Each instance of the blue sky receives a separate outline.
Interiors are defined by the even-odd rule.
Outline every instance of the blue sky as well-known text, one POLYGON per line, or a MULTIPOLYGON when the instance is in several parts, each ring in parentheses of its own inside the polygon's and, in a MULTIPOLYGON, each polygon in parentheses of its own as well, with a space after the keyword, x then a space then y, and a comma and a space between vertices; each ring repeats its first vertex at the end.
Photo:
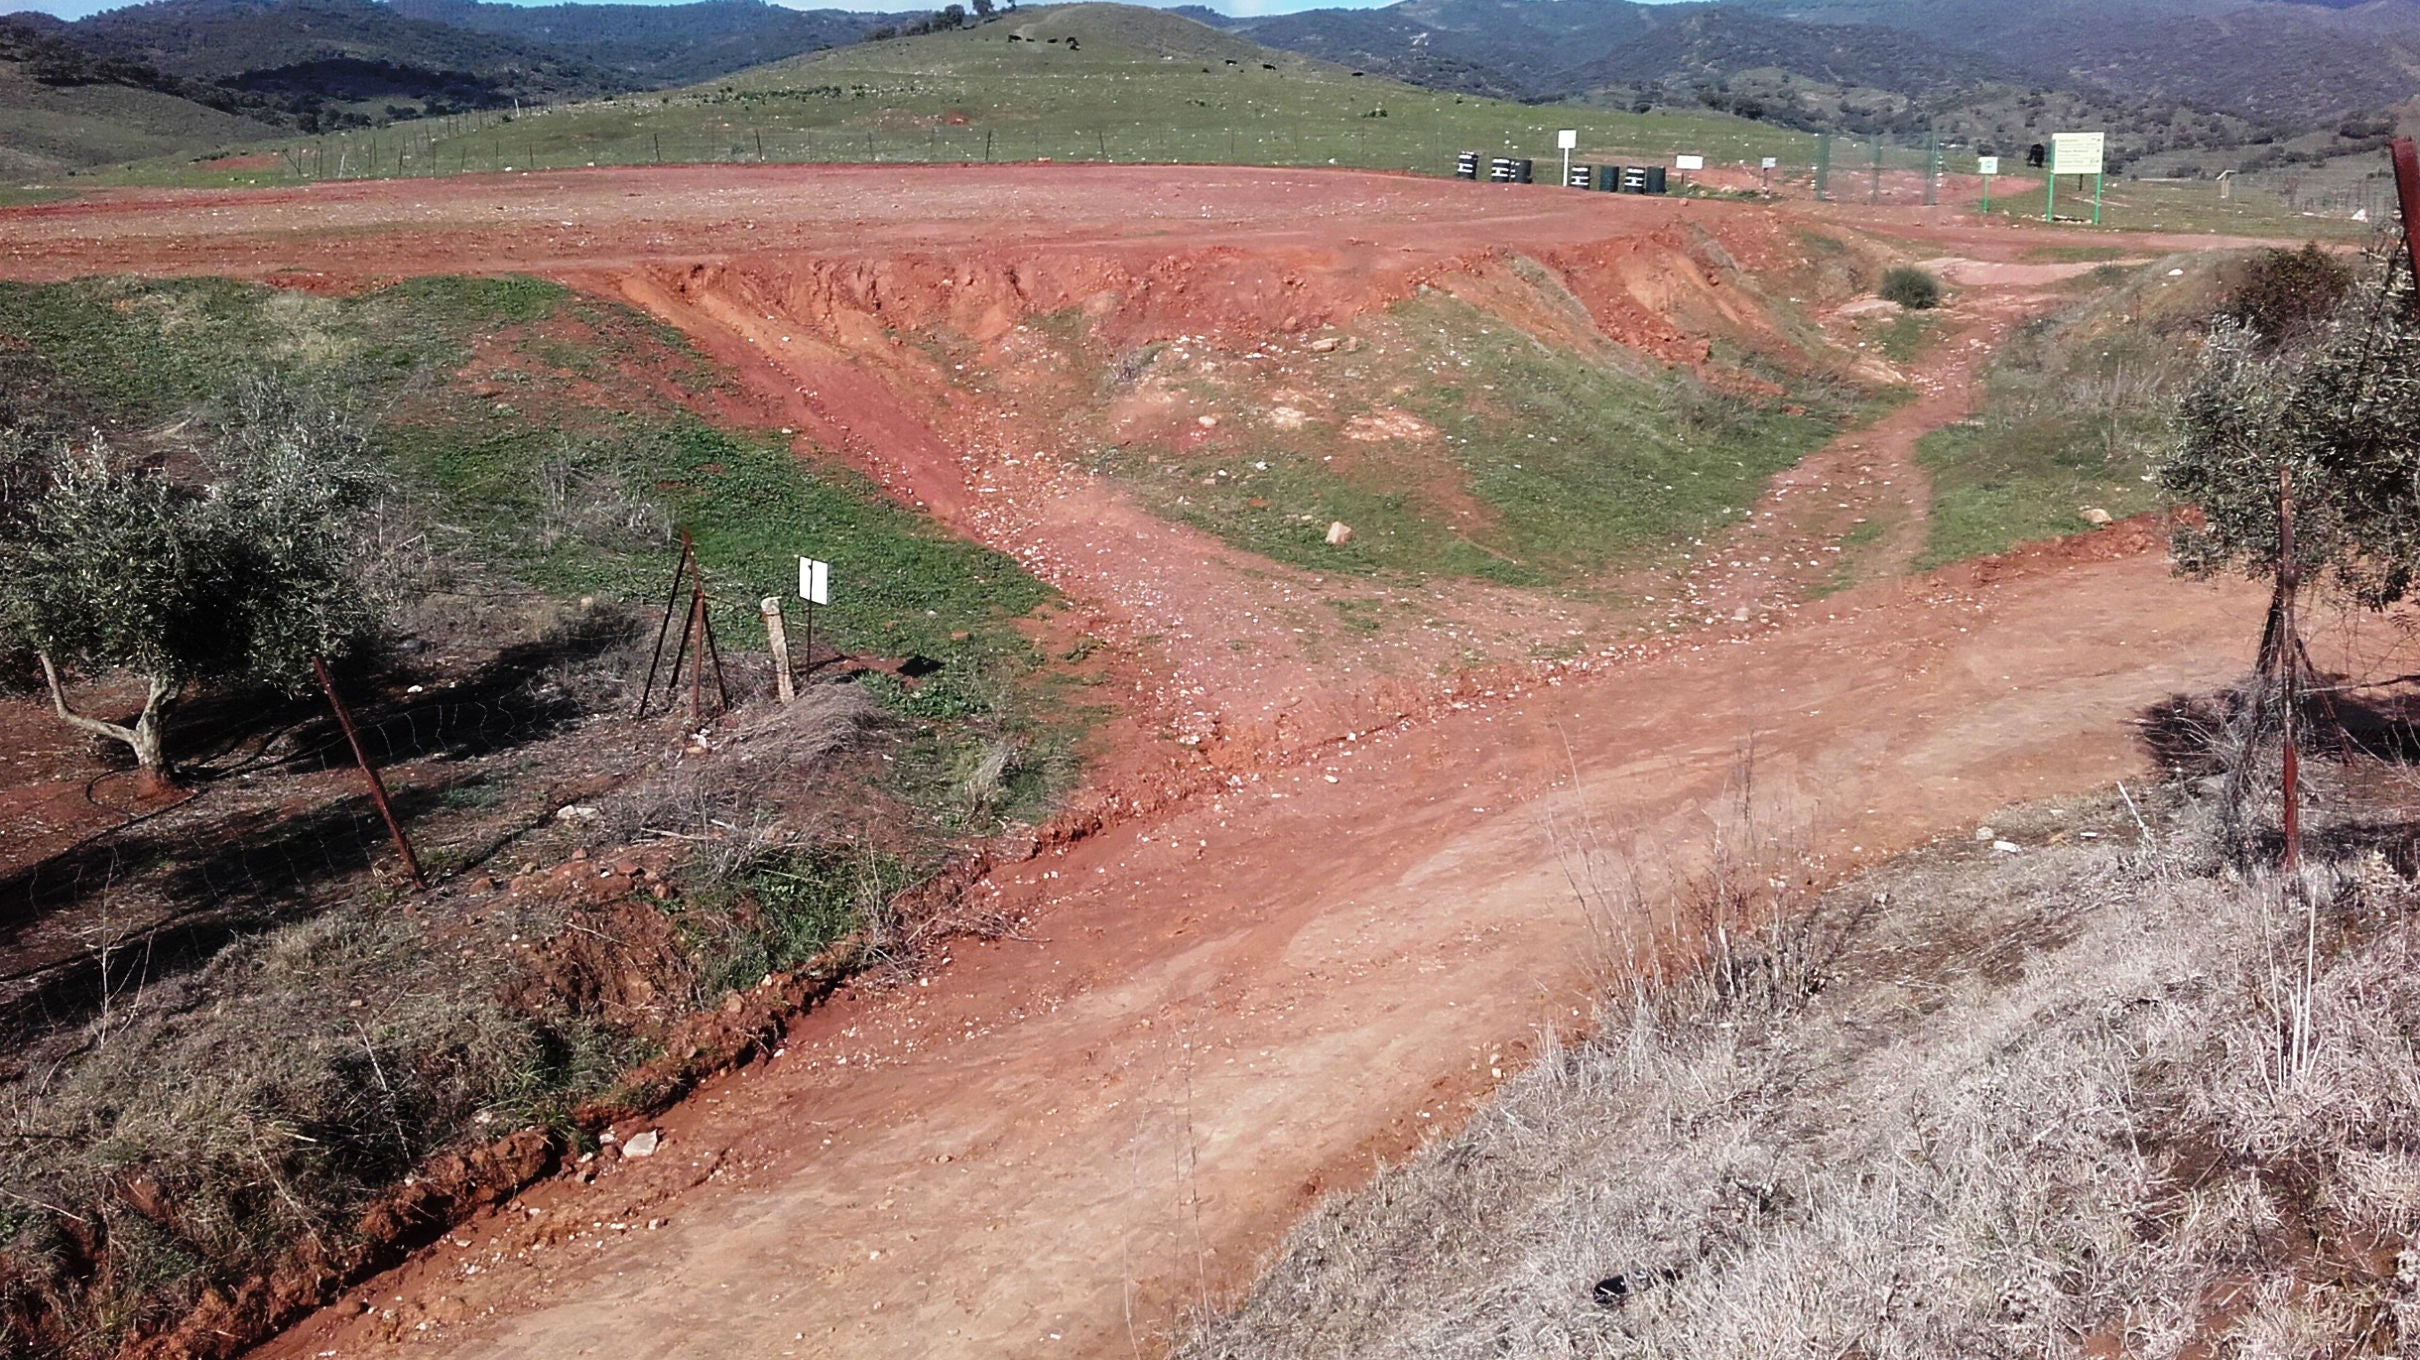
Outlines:
MULTIPOLYGON (((1374 8, 1394 0, 1203 0, 1215 8, 1237 16, 1283 13, 1312 8, 1374 8)), ((107 9, 122 7, 123 0, 0 0, 0 13, 39 11, 67 18, 77 18, 107 9)), ((878 12, 915 12, 920 8, 915 0, 801 0, 790 7, 806 9, 822 8, 878 12)), ((1129 0, 1128 2, 1170 7, 1185 0, 1129 0)), ((537 3, 554 3, 558 0, 530 0, 537 3)), ((521 3, 525 0, 503 0, 507 3, 521 3)), ((941 0, 925 8, 938 8, 941 0)))

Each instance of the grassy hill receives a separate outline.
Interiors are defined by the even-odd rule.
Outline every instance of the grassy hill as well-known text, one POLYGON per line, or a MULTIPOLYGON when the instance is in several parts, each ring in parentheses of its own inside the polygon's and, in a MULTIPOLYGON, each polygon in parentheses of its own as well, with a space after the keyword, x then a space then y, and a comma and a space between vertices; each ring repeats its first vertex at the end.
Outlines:
POLYGON ((1731 0, 1767 12, 1831 24, 1880 25, 1924 35, 1945 44, 1989 54, 2042 80, 2193 101, 2249 118, 2308 126, 2398 102, 2420 91, 2420 5, 2408 0, 2372 0, 2356 5, 2326 6, 2265 0, 2049 0, 2042 4, 2008 5, 1992 0, 1731 0))
POLYGON ((2420 93, 2420 3, 2391 0, 2334 8, 2240 0, 2053 0, 2041 6, 2009 6, 1989 0, 1729 0, 1721 4, 1639 4, 1618 0, 1407 0, 1380 10, 1323 9, 1235 22, 1234 28, 1259 41, 1442 88, 1531 99, 1590 98, 1651 106, 1704 100, 1804 127, 1854 133, 1921 130, 1938 118, 1982 112, 1987 125, 2026 94, 2081 104, 2094 125, 2134 138, 2128 151, 2148 151, 2193 116, 2211 124, 2208 144, 2236 144, 2328 126, 2348 113, 2373 112, 2420 93))
POLYGON ((198 103, 189 84, 133 64, 98 61, 27 24, 0 20, 0 176, 19 178, 46 176, 71 168, 168 155, 190 156, 274 134, 273 128, 229 110, 198 103))
POLYGON ((391 0, 391 8, 405 17, 518 40, 565 52, 654 86, 684 85, 820 49, 851 43, 892 16, 836 10, 796 10, 758 0, 701 0, 677 4, 563 4, 528 6, 471 0, 391 0))
POLYGON ((155 0, 151 3, 107 11, 66 27, 60 36, 86 51, 250 95, 314 127, 601 94, 637 87, 638 79, 573 55, 517 39, 414 18, 376 0, 155 0))
MULTIPOLYGON (((1558 126, 1580 129, 1581 157, 1699 152, 1720 161, 1772 154, 1803 165, 1812 154, 1812 137, 1712 111, 1636 114, 1607 107, 1542 109, 1424 89, 1262 46, 1179 16, 1121 5, 1079 4, 1025 11, 967 29, 857 44, 769 65, 689 89, 533 110, 516 119, 487 115, 325 138, 325 166, 364 167, 369 138, 382 141, 381 167, 393 168, 393 147, 409 138, 403 173, 663 162, 736 161, 966 162, 1028 160, 1333 165, 1446 172, 1464 148, 1551 158, 1558 126)), ((144 182, 225 183, 239 177, 207 166, 155 161, 130 173, 144 182)))
MULTIPOLYGON (((258 184, 298 175, 429 174, 642 163, 1090 161, 1338 166, 1448 174, 1457 151, 1527 155, 1552 164, 1555 128, 1579 130, 1578 162, 1656 160, 1691 151, 1718 165, 1775 156, 1786 174, 1807 175, 1817 160, 1817 137, 1775 122, 1718 111, 1695 96, 1640 113, 1626 100, 1541 107, 1415 86, 1376 73, 1259 47, 1246 36, 1168 13, 1110 3, 1027 10, 959 30, 862 43, 791 59, 695 86, 511 112, 492 110, 272 144, 295 154, 264 167, 162 157, 110 173, 117 181, 198 186, 258 184)), ((1785 97, 1863 120, 1858 126, 1934 125, 1944 142, 1946 168, 1965 172, 1979 147, 2012 153, 2053 127, 2111 126, 2113 96, 2006 86, 1929 111, 1913 98, 1858 86, 1822 85, 1769 68, 1724 76, 1721 102, 1746 108, 1785 97)), ((2236 200, 2220 205, 2210 184, 2130 186, 2112 224, 2312 233, 2328 226, 2238 179, 2236 200)), ((2251 125, 2203 112, 2149 110, 2114 138, 2114 158, 2157 157, 2162 168, 2197 161, 2206 175, 2249 153, 2278 154, 2283 144, 2245 149, 2251 125)), ((1861 198, 1872 150, 1861 140, 1832 146, 1833 194, 1861 198)), ((2040 181, 2003 175, 1994 205, 2040 215, 2040 181)), ((2359 171, 2337 197, 2377 196, 2371 158, 2330 162, 2359 171)), ((1894 172, 1923 164, 1922 135, 1882 148, 1894 172)))

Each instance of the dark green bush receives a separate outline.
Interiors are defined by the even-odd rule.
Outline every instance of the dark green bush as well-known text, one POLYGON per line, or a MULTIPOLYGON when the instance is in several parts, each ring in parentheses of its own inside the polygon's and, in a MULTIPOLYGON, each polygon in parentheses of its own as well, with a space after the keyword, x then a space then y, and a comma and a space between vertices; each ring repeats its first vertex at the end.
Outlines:
POLYGON ((1943 294, 1943 288, 1938 278, 1928 271, 1914 266, 1897 266, 1884 275, 1877 291, 1880 297, 1912 310, 1924 310, 1938 306, 1943 294))

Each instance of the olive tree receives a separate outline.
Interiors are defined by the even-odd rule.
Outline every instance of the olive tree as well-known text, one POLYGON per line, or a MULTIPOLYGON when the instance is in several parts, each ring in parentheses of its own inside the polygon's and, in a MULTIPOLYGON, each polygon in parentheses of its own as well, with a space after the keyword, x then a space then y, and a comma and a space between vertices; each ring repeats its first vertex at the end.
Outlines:
POLYGON ((2280 473, 2289 476, 2294 499, 2295 565, 2302 580, 2335 587, 2360 604, 2381 609, 2408 596, 2420 571, 2420 322, 2409 277, 2390 275, 2352 294, 2300 343, 2273 351, 2262 334, 2230 319, 2215 327, 2201 368, 2180 405, 2177 441, 2161 472, 2166 489, 2180 501, 2199 508, 2199 520, 2177 530, 2174 549, 2180 570, 2200 576, 2234 569, 2252 577, 2272 577, 2278 570, 2280 473))
POLYGON ((174 772, 163 730, 179 697, 194 683, 249 680, 297 690, 310 682, 313 657, 341 655, 374 629, 376 608, 361 579, 356 515, 381 484, 364 455, 365 429, 345 414, 271 382, 241 387, 197 453, 208 472, 199 485, 120 457, 103 439, 54 451, 47 488, 21 506, 0 543, 0 639, 36 655, 58 717, 76 728, 127 744, 147 781, 166 782, 174 772), (143 706, 129 722, 112 721, 77 712, 68 699, 63 670, 98 671, 129 670, 145 681, 143 706))

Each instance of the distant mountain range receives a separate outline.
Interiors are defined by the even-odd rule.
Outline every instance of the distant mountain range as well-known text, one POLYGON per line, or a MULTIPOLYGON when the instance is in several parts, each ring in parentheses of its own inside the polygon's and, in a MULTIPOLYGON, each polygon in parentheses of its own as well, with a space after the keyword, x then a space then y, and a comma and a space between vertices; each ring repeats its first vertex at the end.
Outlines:
POLYGON ((189 148, 252 140, 272 134, 277 128, 247 116, 244 100, 236 93, 207 83, 182 80, 137 63, 99 56, 32 25, 0 21, 0 176, 42 176, 66 168, 177 152, 189 148))
MULTIPOLYGON (((2420 97, 2420 0, 1746 0, 1648 5, 1626 0, 1405 0, 1389 6, 1236 19, 1197 3, 1173 11, 1241 38, 1442 90, 1536 102, 1574 100, 1639 108, 1704 106, 1794 126, 1855 134, 1936 132, 1974 146, 2018 148, 2057 126, 2109 128, 2117 162, 2265 144, 2272 158, 2314 159, 2372 147, 2395 122, 2394 107, 2420 97)), ((188 137, 230 138, 267 126, 313 131, 398 119, 689 85, 850 42, 923 16, 789 9, 759 0, 523 7, 476 0, 157 0, 70 23, 32 13, 0 18, 0 164, 78 164, 133 155, 188 137), (78 135, 79 110, 135 120, 144 135, 78 135)))
POLYGON ((1824 107, 1843 98, 1871 109, 1876 94, 1910 102, 1925 122, 1964 103, 2060 91, 2127 110, 2130 121, 2191 109, 2276 133, 2302 132, 2353 113, 2385 109, 2420 95, 2420 1, 2338 0, 2323 5, 2249 0, 1734 0, 1719 4, 1639 4, 1626 0, 1405 0, 1378 10, 1321 9, 1259 19, 1220 19, 1220 25, 1261 42, 1371 69, 1413 82, 1536 101, 1682 88, 1722 96, 1743 78, 1759 108, 1801 121, 1837 121, 1824 107), (1816 87, 1797 108, 1772 98, 1793 84, 1816 87))
POLYGON ((0 18, 0 39, 54 53, 46 69, 63 69, 59 51, 78 52, 91 71, 260 119, 307 130, 683 85, 859 39, 868 29, 897 17, 829 10, 799 11, 757 0, 712 0, 680 5, 562 5, 540 8, 459 0, 156 0, 69 23, 33 13, 0 18))

